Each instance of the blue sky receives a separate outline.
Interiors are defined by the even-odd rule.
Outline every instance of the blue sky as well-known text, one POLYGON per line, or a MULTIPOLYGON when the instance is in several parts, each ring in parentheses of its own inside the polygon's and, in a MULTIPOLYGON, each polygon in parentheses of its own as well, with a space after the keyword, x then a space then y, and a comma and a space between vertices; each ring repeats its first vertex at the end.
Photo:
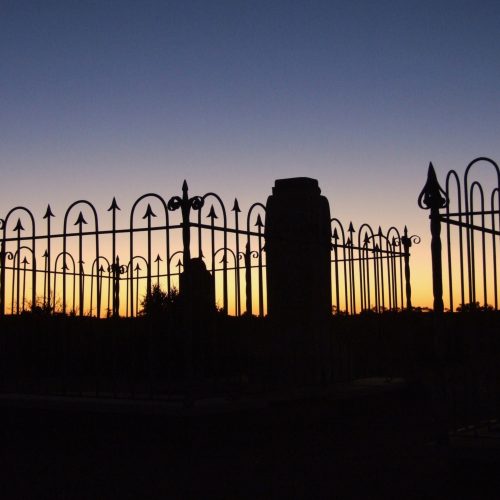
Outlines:
POLYGON ((244 206, 266 199, 276 178, 303 176, 315 177, 330 200, 333 214, 343 220, 402 227, 405 223, 424 236, 425 253, 428 247, 426 214, 417 208, 416 198, 425 181, 427 165, 432 160, 441 178, 450 167, 461 171, 472 158, 483 155, 499 160, 500 114, 500 3, 496 1, 237 1, 39 1, 0 0, 0 212, 20 203, 39 211, 49 202, 60 211, 77 198, 87 198, 103 210, 114 196, 126 207, 142 194, 153 190, 167 197, 178 192, 185 177, 195 192, 217 191, 229 204, 236 195, 244 206))

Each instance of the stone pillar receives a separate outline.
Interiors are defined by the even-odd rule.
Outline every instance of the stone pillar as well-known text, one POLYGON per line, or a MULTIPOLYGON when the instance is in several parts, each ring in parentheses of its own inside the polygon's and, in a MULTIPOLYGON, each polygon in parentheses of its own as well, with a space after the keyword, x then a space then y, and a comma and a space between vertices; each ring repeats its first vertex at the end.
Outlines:
POLYGON ((322 196, 317 180, 303 177, 276 180, 272 195, 267 199, 265 231, 266 242, 268 314, 278 339, 277 350, 292 363, 290 368, 299 379, 310 379, 313 371, 320 366, 319 359, 323 347, 331 311, 331 235, 329 200, 322 196))

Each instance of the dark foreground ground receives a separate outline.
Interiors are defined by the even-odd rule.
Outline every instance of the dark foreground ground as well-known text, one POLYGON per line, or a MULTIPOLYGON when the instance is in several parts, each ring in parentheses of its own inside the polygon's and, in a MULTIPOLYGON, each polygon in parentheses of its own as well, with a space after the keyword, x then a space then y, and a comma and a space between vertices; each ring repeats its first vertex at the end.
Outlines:
POLYGON ((401 383, 372 380, 339 387, 325 394, 292 395, 274 394, 267 397, 228 401, 222 400, 200 402, 190 411, 180 405, 156 403, 139 404, 94 402, 90 400, 75 405, 70 401, 42 403, 5 398, 0 401, 1 446, 0 455, 1 498, 93 499, 108 498, 212 498, 221 499, 274 498, 419 498, 500 498, 499 462, 456 462, 447 445, 436 443, 437 429, 428 400, 422 395, 412 393, 401 383))

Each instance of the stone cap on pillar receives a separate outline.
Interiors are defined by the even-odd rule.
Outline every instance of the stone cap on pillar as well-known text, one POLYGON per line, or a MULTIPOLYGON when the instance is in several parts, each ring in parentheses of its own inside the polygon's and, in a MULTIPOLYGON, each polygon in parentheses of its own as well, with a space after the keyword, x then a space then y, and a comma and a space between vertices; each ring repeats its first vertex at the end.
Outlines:
POLYGON ((302 195, 306 194, 311 195, 321 195, 321 190, 319 187, 318 180, 306 177, 295 177, 293 178, 279 179, 275 181, 275 185, 272 190, 273 195, 283 195, 287 196, 302 195))

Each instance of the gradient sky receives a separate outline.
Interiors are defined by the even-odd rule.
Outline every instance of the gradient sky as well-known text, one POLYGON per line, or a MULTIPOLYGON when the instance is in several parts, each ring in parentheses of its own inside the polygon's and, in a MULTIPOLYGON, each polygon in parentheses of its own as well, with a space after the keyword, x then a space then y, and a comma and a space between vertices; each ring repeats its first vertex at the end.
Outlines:
POLYGON ((420 233, 424 240, 415 253, 414 273, 430 293, 428 215, 417 208, 416 199, 425 181, 428 163, 432 160, 441 179, 450 167, 461 171, 475 156, 489 156, 500 161, 500 1, 406 1, 275 1, 229 0, 179 1, 75 0, 49 1, 0 0, 0 214, 19 203, 41 212, 49 201, 58 215, 75 199, 87 198, 103 211, 115 195, 122 207, 129 207, 137 196, 153 190, 166 197, 179 193, 182 180, 186 177, 194 195, 215 190, 230 204, 236 195, 245 209, 254 201, 265 201, 276 178, 307 176, 317 178, 331 205, 332 216, 358 224, 409 226, 412 233, 420 233))

